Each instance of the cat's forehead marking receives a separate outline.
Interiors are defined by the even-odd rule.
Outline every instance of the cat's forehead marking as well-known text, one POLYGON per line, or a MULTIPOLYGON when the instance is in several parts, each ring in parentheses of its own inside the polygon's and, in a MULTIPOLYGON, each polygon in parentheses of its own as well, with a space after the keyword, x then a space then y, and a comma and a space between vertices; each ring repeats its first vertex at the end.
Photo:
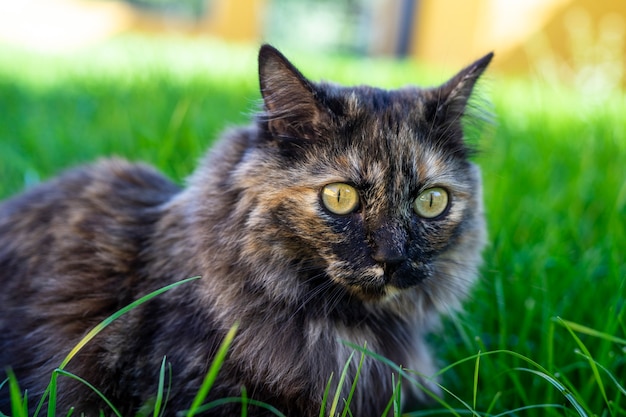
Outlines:
POLYGON ((425 141, 406 123, 393 130, 381 125, 372 123, 369 131, 363 133, 363 141, 356 141, 355 146, 348 149, 343 159, 343 165, 347 167, 353 175, 358 176, 354 180, 361 180, 366 183, 402 186, 408 183, 420 183, 429 179, 436 178, 446 173, 449 168, 445 155, 435 149, 425 141))
POLYGON ((434 149, 425 148, 422 153, 422 161, 419 166, 420 175, 423 181, 437 182, 440 181, 449 174, 450 163, 444 158, 442 154, 433 150, 434 149))
POLYGON ((348 155, 348 161, 351 172, 359 182, 372 183, 378 183, 385 180, 388 171, 382 161, 372 159, 364 160, 362 153, 357 150, 352 150, 348 155))

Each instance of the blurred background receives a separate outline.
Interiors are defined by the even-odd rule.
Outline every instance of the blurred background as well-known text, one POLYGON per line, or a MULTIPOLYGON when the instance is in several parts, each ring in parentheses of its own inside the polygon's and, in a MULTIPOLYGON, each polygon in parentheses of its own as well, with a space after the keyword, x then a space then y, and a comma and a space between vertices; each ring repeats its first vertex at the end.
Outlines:
POLYGON ((492 50, 497 53, 493 68, 515 74, 539 74, 548 78, 594 88, 624 87, 626 63, 626 2, 589 0, 466 0, 129 0, 125 1, 91 0, 5 0, 0 3, 0 42, 49 51, 60 51, 85 47, 122 33, 175 34, 193 37, 212 37, 232 42, 257 44, 266 41, 309 51, 337 52, 369 56, 403 57, 456 68, 492 50))

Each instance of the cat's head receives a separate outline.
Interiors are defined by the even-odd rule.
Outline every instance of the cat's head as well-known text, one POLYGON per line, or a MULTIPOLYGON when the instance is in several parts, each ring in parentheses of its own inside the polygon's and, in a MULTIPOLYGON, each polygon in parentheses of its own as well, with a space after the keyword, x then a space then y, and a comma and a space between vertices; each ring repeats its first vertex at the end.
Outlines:
POLYGON ((408 289, 426 292, 435 302, 448 303, 465 292, 475 276, 485 238, 479 169, 467 159, 471 152, 464 138, 462 123, 473 86, 492 58, 490 54, 470 65, 440 87, 425 89, 410 87, 390 91, 366 86, 343 87, 328 83, 315 83, 306 78, 276 49, 265 44, 259 54, 259 74, 264 111, 258 120, 258 134, 238 167, 237 175, 251 204, 248 221, 251 256, 262 254, 310 272, 309 278, 345 288, 350 293, 368 301, 383 300, 408 289))

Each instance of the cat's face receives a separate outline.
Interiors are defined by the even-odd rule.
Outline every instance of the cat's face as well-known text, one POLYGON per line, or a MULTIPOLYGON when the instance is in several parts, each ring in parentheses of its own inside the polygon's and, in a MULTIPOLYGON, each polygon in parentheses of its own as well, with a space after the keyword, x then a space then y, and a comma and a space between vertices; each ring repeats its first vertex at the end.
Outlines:
POLYGON ((285 58, 272 48, 265 47, 260 54, 260 78, 266 113, 259 122, 264 133, 241 166, 239 178, 253 191, 256 203, 248 221, 261 243, 286 256, 284 261, 299 265, 313 276, 319 274, 365 300, 383 300, 407 288, 422 286, 429 291, 465 291, 475 272, 484 238, 480 176, 477 168, 467 160, 468 150, 464 142, 460 121, 473 85, 489 61, 488 57, 467 68, 441 88, 429 90, 410 88, 388 91, 365 87, 339 87, 328 84, 314 84, 305 79, 285 58))

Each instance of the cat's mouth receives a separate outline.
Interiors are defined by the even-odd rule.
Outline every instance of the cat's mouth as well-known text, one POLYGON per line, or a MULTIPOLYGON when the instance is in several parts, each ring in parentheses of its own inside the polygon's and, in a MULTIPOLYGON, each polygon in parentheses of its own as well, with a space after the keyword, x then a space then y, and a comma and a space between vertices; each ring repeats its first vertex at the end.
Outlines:
POLYGON ((399 265, 385 268, 385 276, 388 280, 387 285, 400 290, 410 288, 420 284, 432 274, 432 267, 430 263, 426 262, 407 261, 399 265))
POLYGON ((360 298, 365 301, 379 301, 391 298, 409 288, 417 286, 429 276, 430 270, 427 265, 410 261, 399 264, 389 264, 377 265, 366 269, 358 278, 349 279, 346 283, 349 291, 360 298))

